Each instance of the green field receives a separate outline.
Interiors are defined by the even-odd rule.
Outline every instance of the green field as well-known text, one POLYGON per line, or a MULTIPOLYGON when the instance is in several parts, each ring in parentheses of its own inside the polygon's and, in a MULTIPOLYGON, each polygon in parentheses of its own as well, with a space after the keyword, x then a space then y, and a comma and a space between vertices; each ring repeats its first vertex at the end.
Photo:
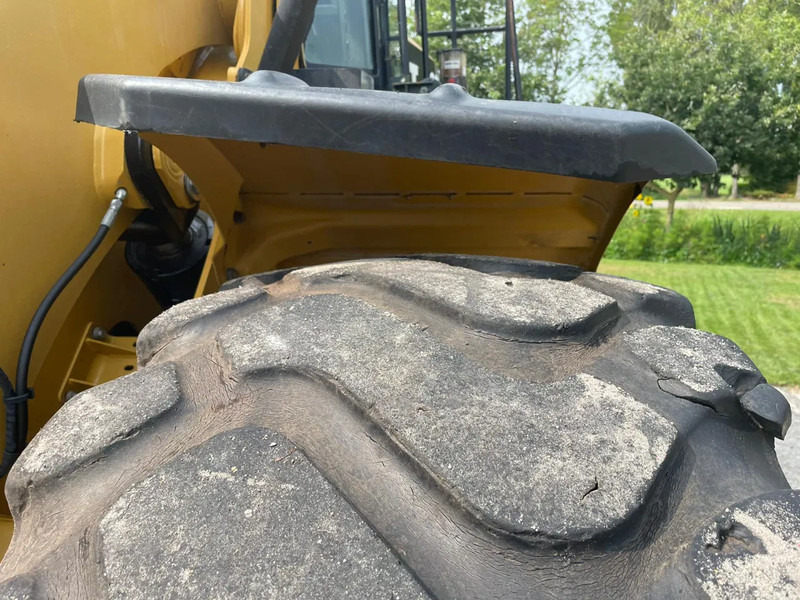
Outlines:
POLYGON ((604 259, 597 271, 648 282, 673 289, 689 298, 694 305, 698 328, 710 331, 732 339, 753 359, 770 383, 778 385, 800 385, 800 271, 756 268, 740 266, 721 266, 604 259))

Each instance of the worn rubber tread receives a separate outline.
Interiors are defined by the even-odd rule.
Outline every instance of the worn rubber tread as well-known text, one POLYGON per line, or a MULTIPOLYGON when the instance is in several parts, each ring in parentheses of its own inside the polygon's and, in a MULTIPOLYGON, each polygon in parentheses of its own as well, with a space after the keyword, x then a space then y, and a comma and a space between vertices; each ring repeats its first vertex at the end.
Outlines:
POLYGON ((324 294, 290 301, 249 317, 218 333, 217 340, 227 368, 237 380, 262 371, 265 365, 300 373, 317 372, 338 383, 375 420, 395 434, 409 454, 450 485, 456 494, 481 517, 501 530, 558 539, 580 540, 598 535, 621 524, 637 509, 669 452, 676 433, 668 421, 614 386, 583 373, 549 385, 521 381, 486 370, 423 331, 356 299, 324 294), (481 445, 464 444, 464 440, 483 437, 481 445), (386 361, 386 356, 405 357, 403 361, 386 361))
POLYGON ((28 487, 44 485, 50 479, 63 477, 97 459, 110 449, 125 442, 174 407, 180 401, 181 393, 173 363, 162 363, 147 373, 139 372, 117 379, 104 386, 92 388, 77 395, 66 405, 40 430, 30 447, 17 462, 12 476, 8 478, 6 492, 12 506, 23 504, 28 487), (75 428, 76 421, 83 421, 92 427, 75 428), (136 398, 137 402, 129 402, 130 398, 136 398), (45 439, 46 443, 39 443, 39 439, 45 439))
POLYGON ((145 365, 164 345, 180 338, 181 345, 190 346, 194 339, 198 339, 202 332, 191 326, 201 322, 207 326, 212 326, 220 317, 244 306, 258 303, 265 296, 263 287, 251 282, 240 287, 184 302, 161 314, 147 324, 137 339, 137 357, 141 366, 145 365))
POLYGON ((287 279, 298 278, 305 286, 312 286, 315 281, 348 279, 366 286, 375 287, 412 300, 415 304, 431 306, 433 310, 449 316, 473 329, 524 341, 584 340, 592 337, 603 327, 620 316, 619 309, 614 299, 604 294, 560 280, 530 278, 480 273, 464 267, 448 265, 436 261, 398 259, 327 265, 306 268, 287 275, 287 279))
MULTIPOLYGON (((229 291, 165 313, 143 331, 138 345, 142 379, 174 367, 180 399, 139 426, 110 429, 133 431, 61 469, 59 476, 32 481, 24 467, 13 471, 8 484, 23 501, 14 503, 15 537, 0 570, 0 597, 11 597, 21 589, 35 597, 147 597, 169 589, 176 597, 197 595, 197 584, 219 597, 338 597, 531 598, 724 597, 731 584, 700 565, 696 543, 728 508, 768 497, 789 508, 762 518, 762 525, 795 544, 798 509, 774 456, 772 434, 738 401, 764 379, 732 342, 693 330, 692 308, 682 296, 654 286, 580 272, 571 267, 506 259, 431 256, 354 262, 242 279, 229 291), (563 299, 603 297, 615 314, 587 311, 548 320, 549 335, 525 302, 541 300, 542 279, 554 279, 563 299), (330 519, 327 552, 304 553, 319 514, 330 519), (254 496, 242 474, 261 470, 277 477, 264 497, 254 496), (303 468, 298 478, 280 480, 286 459, 303 468), (256 497, 263 522, 243 531, 256 497), (280 535, 258 534, 273 521, 280 535), (436 273, 437 287, 416 281, 436 273), (287 567, 294 575, 282 580, 279 571, 287 567), (680 362, 694 351, 689 369, 680 362)), ((50 427, 26 451, 33 457, 58 448, 58 428, 50 427)), ((121 387, 119 402, 142 403, 147 385, 121 387)), ((87 412, 76 409, 56 418, 78 431, 87 412)), ((768 560, 750 561, 752 581, 762 581, 768 560)), ((795 557, 783 553, 781 561, 791 569, 795 557)), ((114 390, 114 382, 90 391, 114 390)))
POLYGON ((283 436, 261 427, 245 427, 222 433, 178 457, 123 494, 103 517, 99 529, 110 598, 129 598, 185 595, 192 597, 238 597, 241 593, 244 579, 251 596, 321 598, 335 590, 343 597, 368 600, 377 596, 423 600, 429 597, 362 519, 330 485, 300 451, 283 436), (175 537, 161 537, 160 532, 177 521, 182 523, 175 537), (137 568, 131 568, 130 556, 139 555, 137 568), (219 510, 224 506, 225 518, 219 518, 219 510), (171 491, 167 498, 162 492, 165 486, 171 491))

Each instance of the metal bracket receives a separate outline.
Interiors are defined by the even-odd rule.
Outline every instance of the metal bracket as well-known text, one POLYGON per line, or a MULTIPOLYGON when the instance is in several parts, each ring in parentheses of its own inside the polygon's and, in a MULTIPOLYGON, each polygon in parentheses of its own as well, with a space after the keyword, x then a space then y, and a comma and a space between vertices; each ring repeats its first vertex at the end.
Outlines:
POLYGON ((79 346, 76 350, 66 376, 59 390, 59 397, 66 401, 78 393, 95 386, 133 372, 136 368, 136 336, 114 336, 106 334, 101 328, 89 323, 86 327, 79 346))

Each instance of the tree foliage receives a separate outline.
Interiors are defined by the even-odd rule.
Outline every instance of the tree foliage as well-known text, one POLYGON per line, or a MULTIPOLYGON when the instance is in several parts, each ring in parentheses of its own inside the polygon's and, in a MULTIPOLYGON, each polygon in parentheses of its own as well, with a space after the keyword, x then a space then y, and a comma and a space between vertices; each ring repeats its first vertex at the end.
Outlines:
MULTIPOLYGON (((591 47, 585 42, 592 30, 586 24, 590 22, 592 2, 586 0, 515 0, 515 7, 523 96, 523 100, 562 102, 569 89, 585 72, 592 59, 591 47)), ((478 97, 505 98, 505 56, 504 33, 494 33, 459 37, 458 46, 466 51, 468 56, 468 81, 470 93, 478 97)), ((457 0, 456 22, 459 28, 472 28, 490 26, 503 26, 505 22, 505 0, 457 0)), ((450 29, 450 0, 428 0, 428 24, 431 31, 450 29)), ((430 42, 432 51, 451 47, 449 38, 432 38, 430 42)))
MULTIPOLYGON (((744 167, 756 181, 785 182, 800 169, 800 141, 797 136, 800 123, 800 32, 799 5, 796 0, 718 0, 711 2, 696 0, 612 0, 612 9, 606 26, 613 59, 622 71, 622 79, 606 85, 599 100, 603 103, 656 114, 676 123, 688 131, 717 158, 720 171, 727 172, 744 167)), ((674 190, 686 182, 673 182, 674 190)))
POLYGON ((750 174, 757 186, 776 190, 784 183, 800 172, 800 1, 764 3, 759 6, 757 18, 762 24, 758 29, 770 31, 764 49, 764 61, 775 87, 775 92, 762 97, 762 134, 764 145, 761 152, 756 152, 749 166, 750 174))

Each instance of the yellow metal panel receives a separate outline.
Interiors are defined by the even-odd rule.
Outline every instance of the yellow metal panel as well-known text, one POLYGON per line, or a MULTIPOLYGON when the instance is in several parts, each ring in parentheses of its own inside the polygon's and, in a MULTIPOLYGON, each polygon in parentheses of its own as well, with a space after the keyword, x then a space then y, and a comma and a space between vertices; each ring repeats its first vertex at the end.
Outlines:
POLYGON ((639 189, 639 183, 621 184, 513 170, 305 148, 144 133, 144 137, 165 150, 195 181, 207 200, 209 212, 221 220, 221 232, 226 245, 222 263, 243 275, 279 268, 362 257, 433 252, 484 254, 565 262, 594 270, 614 229, 639 189), (244 222, 230 226, 237 186, 241 186, 240 199, 244 222), (219 185, 219 172, 231 182, 222 190, 219 185))
POLYGON ((0 556, 4 555, 7 549, 10 544, 14 529, 13 526, 13 520, 8 516, 0 515, 0 556))
POLYGON ((229 237, 233 223, 233 213, 241 209, 240 192, 243 181, 239 173, 212 142, 203 138, 190 138, 143 132, 142 137, 171 157, 176 156, 180 159, 175 161, 183 171, 187 173, 200 192, 200 208, 209 214, 214 219, 215 227, 208 255, 195 295, 199 296, 217 291, 226 278, 225 271, 225 257, 228 250, 229 237))
POLYGON ((195 202, 189 197, 185 190, 184 179, 184 173, 171 158, 156 148, 153 148, 153 160, 155 169, 176 206, 187 209, 191 209, 195 206, 195 202))
POLYGON ((201 208, 212 216, 215 222, 215 231, 219 231, 225 242, 233 220, 233 214, 240 206, 239 194, 243 181, 240 174, 229 162, 223 153, 210 141, 203 138, 190 138, 143 132, 141 137, 148 141, 171 157, 192 180, 201 193, 201 208))
POLYGON ((77 348, 68 372, 59 390, 58 397, 66 401, 69 396, 133 372, 136 368, 136 336, 120 336, 110 335, 100 324, 88 323, 85 329, 82 342, 77 348), (94 336, 98 330, 103 332, 102 339, 94 336))
MULTIPOLYGON (((42 356, 40 373, 34 381, 36 396, 29 404, 29 429, 31 438, 63 403, 63 397, 60 393, 64 381, 85 338, 85 334, 90 323, 108 330, 121 321, 127 321, 137 328, 141 328, 161 311, 157 303, 147 291, 142 283, 125 263, 122 243, 114 243, 97 266, 90 269, 93 273, 87 282, 79 282, 77 287, 82 288, 78 298, 74 301, 56 336, 46 345, 37 345, 38 353, 42 356)), ((0 501, 0 513, 9 514, 4 495, 0 501)))
MULTIPOLYGON (((97 133, 89 126, 73 122, 78 79, 87 73, 116 73, 156 75, 177 59, 205 46, 231 46, 235 0, 113 0, 88 4, 83 0, 37 0, 35 2, 0 2, 0 37, 3 49, 0 72, 3 89, 0 99, 0 240, 0 283, 7 292, 0 307, 0 366, 13 373, 22 336, 40 299, 95 233, 120 174, 121 150, 109 150, 122 140, 119 132, 97 133)), ((123 212, 108 239, 54 306, 40 332, 31 367, 31 382, 37 393, 31 405, 30 433, 34 434, 60 403, 56 393, 78 340, 88 320, 112 320, 128 309, 120 318, 149 320, 159 309, 121 259, 120 251, 111 259, 116 270, 124 271, 123 281, 111 274, 92 276, 119 234, 135 215, 129 210, 123 212), (91 291, 83 289, 91 278, 91 291)), ((129 188, 130 207, 138 203, 134 191, 129 188)))
MULTIPOLYGON (((72 123, 78 78, 89 72, 155 74, 177 57, 199 46, 230 43, 230 32, 224 29, 220 5, 214 0, 135 1, 99 3, 90 8, 81 0, 55 0, 48 2, 11 2, 0 5, 0 37, 5 51, 0 66, 0 79, 5 82, 0 101, 0 113, 3 117, 0 170, 0 221, 4 230, 0 236, 0 276, 4 285, 24 281, 24 293, 12 294, 0 305, 1 336, 0 363, 7 369, 14 369, 14 351, 38 300, 96 230, 109 198, 96 196, 93 171, 93 128, 72 123)), ((59 322, 78 292, 73 285, 56 306, 41 333, 41 343, 44 347, 55 332, 51 324, 59 322)), ((39 352, 32 371, 35 375, 42 358, 39 352)))
POLYGON ((208 294, 216 292, 226 280, 224 264, 224 252, 225 250, 224 239, 219 229, 215 229, 209 248, 208 253, 195 293, 195 298, 208 294))
POLYGON ((234 48, 238 59, 235 67, 231 68, 228 75, 229 81, 235 81, 239 69, 257 70, 264 50, 269 30, 272 24, 275 4, 273 0, 239 0, 237 4, 236 17, 234 25, 234 48))
POLYGON ((126 168, 123 144, 124 140, 123 132, 105 128, 95 127, 93 139, 94 169, 94 178, 95 190, 98 198, 112 198, 119 187, 123 187, 129 191, 125 201, 125 207, 129 209, 141 209, 148 208, 143 199, 137 194, 126 168))
MULTIPOLYGON (((7 2, 0 4, 0 37, 3 41, 3 59, 0 63, 2 132, 0 143, 0 220, 3 229, 0 235, 0 279, 5 287, 25 282, 20 293, 10 294, 0 306, 1 365, 13 370, 19 341, 38 301, 94 233, 110 198, 96 195, 93 167, 94 157, 94 128, 72 122, 78 78, 92 72, 156 74, 166 65, 199 46, 232 44, 231 33, 223 24, 232 11, 233 1, 222 5, 215 0, 138 0, 102 2, 87 6, 83 0, 44 0, 35 2, 7 2)), ((56 305, 41 332, 40 346, 46 348, 80 289, 73 285, 56 305)), ((32 375, 37 374, 43 356, 40 350, 35 353, 32 375)))

